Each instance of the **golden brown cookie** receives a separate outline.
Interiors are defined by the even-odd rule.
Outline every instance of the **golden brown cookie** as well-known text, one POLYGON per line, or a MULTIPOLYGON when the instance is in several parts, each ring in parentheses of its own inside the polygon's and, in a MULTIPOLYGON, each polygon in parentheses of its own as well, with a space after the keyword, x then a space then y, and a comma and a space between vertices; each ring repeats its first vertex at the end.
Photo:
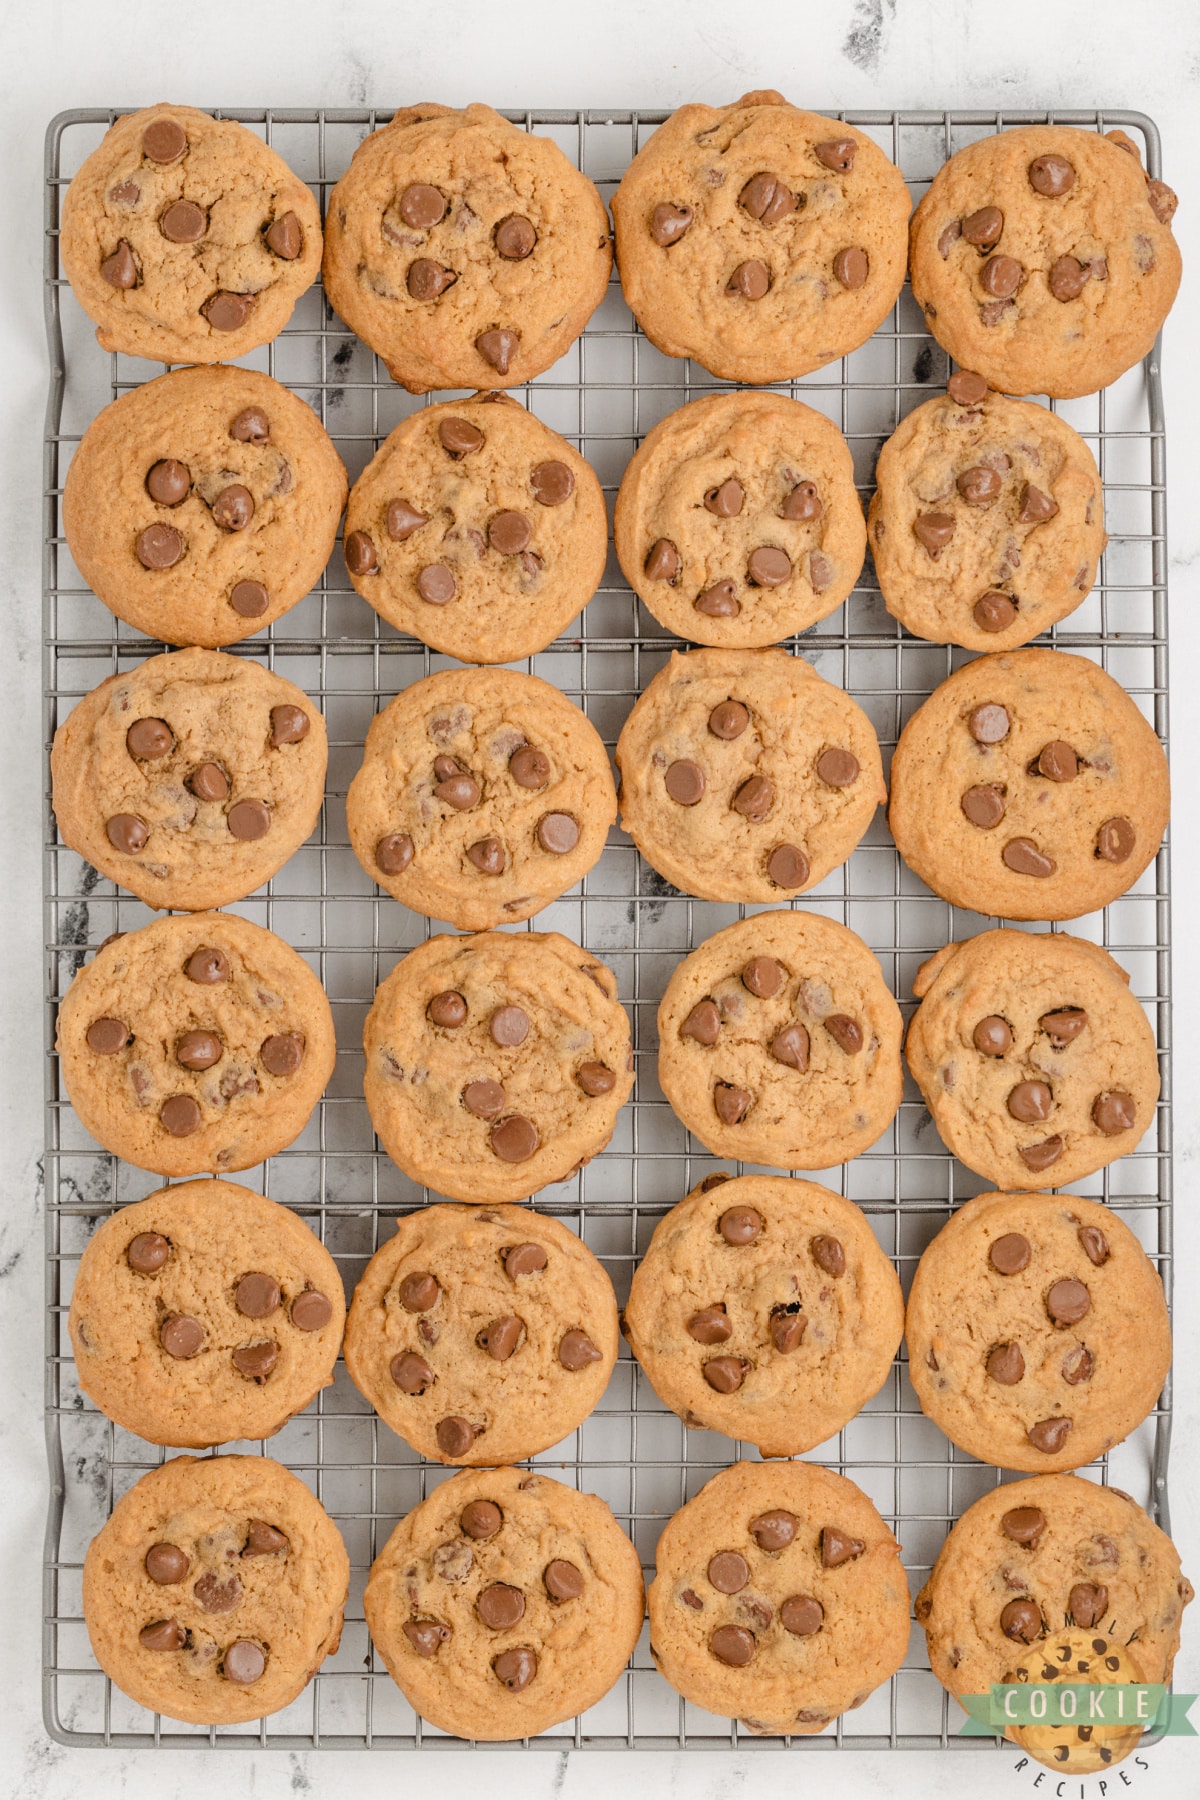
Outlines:
POLYGON ((823 1169, 857 1157, 889 1127, 901 1100, 901 1018, 873 953, 850 929, 820 915, 788 910, 756 914, 715 933, 678 965, 660 1002, 658 1075, 664 1094, 683 1123, 714 1155, 790 1169, 823 1169))
POLYGON ((1170 226, 1177 198, 1162 181, 1147 181, 1130 138, 1058 125, 1035 125, 987 135, 956 153, 940 170, 911 220, 912 291, 936 340, 966 369, 977 371, 1001 392, 1069 397, 1092 393, 1109 384, 1148 353, 1176 295, 1182 262, 1170 226))
POLYGON ((210 913, 160 919, 106 941, 76 976, 59 1007, 56 1042, 64 1086, 83 1125, 100 1144, 125 1160, 166 1176, 227 1173, 254 1166, 285 1147, 301 1133, 333 1072, 336 1050, 332 1012, 321 984, 300 955, 270 931, 230 914, 210 913))
POLYGON ((63 203, 60 250, 64 270, 83 309, 96 323, 101 348, 166 363, 204 364, 237 360, 278 335, 288 323, 297 300, 315 279, 322 261, 320 210, 310 190, 254 132, 231 120, 218 120, 192 107, 161 103, 120 117, 74 177, 63 203))
POLYGON ((397 1220, 397 1233, 374 1254, 356 1288, 346 1332, 346 1369, 359 1390, 389 1426, 426 1458, 447 1463, 494 1466, 534 1455, 567 1437, 594 1410, 606 1388, 619 1348, 616 1302, 608 1275, 583 1242, 557 1221, 513 1206, 482 1209, 437 1204, 397 1220))
POLYGON ((407 953, 380 986, 364 1026, 365 1094, 372 1121, 385 1150, 409 1177, 452 1199, 482 1203, 513 1201, 564 1179, 605 1146, 634 1083, 629 1021, 617 998, 617 980, 606 966, 558 933, 485 933, 467 937, 435 936, 407 953))
POLYGON ((869 136, 852 126, 797 109, 774 90, 758 90, 723 108, 693 103, 677 109, 636 155, 612 199, 618 263, 625 297, 647 337, 669 356, 692 357, 717 376, 742 383, 775 383, 799 376, 848 353, 866 341, 892 308, 904 280, 910 199, 903 177, 869 136))
POLYGON ((1015 1193, 980 1195, 955 1212, 922 1255, 913 1280, 905 1321, 910 1373, 921 1408, 955 1443, 988 1464, 1034 1472, 1080 1468, 1124 1439, 1154 1408, 1171 1364, 1171 1331, 1161 1279, 1130 1229, 1104 1205, 1077 1197, 1015 1193))
POLYGON ((798 1461, 766 1465, 742 1461, 719 1472, 667 1524, 657 1544, 657 1574, 648 1591, 652 1655, 661 1673, 687 1700, 761 1734, 813 1735, 864 1699, 895 1672, 904 1658, 909 1636, 909 1603, 899 1545, 866 1495, 854 1483, 819 1466, 798 1461))
MULTIPOLYGON (((1093 1630, 1069 1627, 1030 1646, 1003 1675, 1005 1685, 1055 1682, 1098 1686, 1139 1683, 1144 1679, 1134 1650, 1093 1630)), ((1142 1737, 1144 1727, 1137 1725, 1059 1725, 1014 1726, 1007 1736, 1045 1765, 1064 1773, 1083 1774, 1100 1771, 1130 1754, 1142 1737)))
POLYGON ((569 349, 602 298, 611 272, 612 255, 607 212, 596 188, 549 138, 525 132, 482 104, 460 110, 426 103, 399 110, 389 124, 367 136, 329 198, 323 275, 326 292, 335 312, 385 361, 393 378, 414 393, 440 388, 499 388, 522 385, 546 369, 569 349))
POLYGON ((145 1474, 120 1501, 89 1547, 83 1571, 83 1611, 96 1660, 118 1688, 145 1709, 188 1723, 221 1725, 250 1721, 277 1712, 297 1697, 339 1643, 349 1578, 348 1558, 340 1534, 320 1503, 297 1477, 269 1458, 237 1456, 197 1459, 182 1455, 145 1474))
POLYGON ((1059 651, 1036 648, 974 659, 941 683, 905 725, 891 764, 889 824, 902 858, 917 875, 952 905, 982 914, 1021 920, 1065 920, 1101 908, 1129 889, 1156 856, 1170 811, 1167 761, 1152 726, 1117 682, 1091 660, 1059 651))
POLYGON ((919 406, 903 420, 880 453, 867 527, 877 574, 888 610, 915 636, 985 652, 1022 646, 1073 611, 1091 589, 1106 540, 1101 481, 1090 448, 1067 422, 1043 407, 990 392, 981 376, 961 371, 951 377, 948 392, 919 406))
POLYGON ((622 477, 614 518, 614 542, 624 576, 655 617, 678 636, 725 648, 763 647, 807 628, 839 607, 853 589, 863 564, 867 536, 849 448, 835 424, 800 402, 780 395, 731 392, 704 396, 669 414, 648 432, 622 477))
POLYGON ((947 946, 919 969, 913 989, 921 1004, 910 1024, 905 1045, 908 1064, 945 1144, 960 1160, 1000 1188, 1065 1187, 1133 1150, 1153 1121, 1160 1085, 1155 1037, 1142 1005, 1129 991, 1129 976, 1100 946, 1061 933, 1037 934, 1000 930, 947 946))
POLYGON ((815 886, 852 853, 886 796, 878 743, 868 717, 846 693, 822 679, 804 658, 778 650, 725 651, 708 649, 673 655, 640 696, 622 730, 615 752, 620 773, 622 824, 652 868, 685 892, 715 900, 772 902, 815 886))
POLYGON ((61 839, 95 868, 152 907, 199 911, 244 898, 272 876, 313 832, 323 800, 328 743, 322 714, 305 693, 280 675, 252 661, 194 647, 154 657, 127 672, 111 676, 76 704, 55 734, 51 756, 54 810, 61 839))
POLYGON ((755 1444, 764 1456, 790 1456, 823 1443, 850 1421, 885 1382, 902 1335, 904 1307, 899 1281, 859 1207, 815 1183, 768 1176, 728 1178, 708 1177, 661 1220, 635 1274, 623 1318, 624 1333, 658 1396, 689 1425, 755 1444))
POLYGON ((562 438, 508 395, 492 393, 427 406, 405 419, 387 439, 350 492, 343 543, 347 568, 356 590, 389 624, 462 661, 493 664, 515 661, 543 650, 588 603, 602 579, 607 551, 607 519, 601 486, 588 463, 562 438))
POLYGON ((195 1447, 271 1437, 331 1382, 346 1313, 342 1282, 332 1256, 295 1212, 225 1181, 193 1181, 166 1188, 108 1218, 89 1241, 76 1274, 68 1320, 80 1387, 110 1419, 151 1443, 195 1447))
POLYGON ((526 919, 581 880, 599 859, 616 812, 616 796, 605 746, 585 715, 557 689, 530 674, 491 668, 446 670, 415 683, 396 697, 369 727, 362 766, 351 783, 346 803, 350 844, 367 873, 405 906, 468 931, 526 919))
MULTIPOLYGON (((1074 1677, 1095 1682, 1128 1679, 1168 1683, 1179 1643, 1181 1614, 1194 1595, 1173 1543, 1127 1494, 1071 1475, 1057 1474, 1006 1484, 984 1495, 955 1524, 915 1605, 916 1618, 924 1626, 933 1674, 956 1696, 987 1694, 993 1683, 1008 1682, 1036 1654, 1084 1631, 1105 1645, 1096 1657, 1115 1657, 1118 1669, 1096 1666, 1074 1677), (1137 1675, 1122 1673, 1136 1663, 1137 1675)), ((1065 1759, 1053 1755, 1049 1763, 1084 1771, 1077 1747, 1065 1759)), ((1126 1753, 1125 1745, 1116 1745, 1111 1761, 1126 1753)), ((1041 1760, 1042 1743, 1026 1746, 1041 1760)))
POLYGON ((371 1637, 394 1681, 421 1716, 438 1729, 489 1743, 533 1736, 595 1705, 613 1687, 636 1644, 644 1613, 644 1592, 638 1554, 602 1500, 526 1469, 463 1471, 441 1484, 397 1526, 372 1567, 363 1601, 371 1637))
POLYGON ((173 371, 122 395, 95 418, 84 434, 69 467, 62 503, 63 526, 72 556, 85 580, 120 619, 167 643, 214 647, 231 644, 273 623, 315 587, 331 554, 347 492, 346 472, 313 408, 267 375, 249 369, 192 367, 173 371))

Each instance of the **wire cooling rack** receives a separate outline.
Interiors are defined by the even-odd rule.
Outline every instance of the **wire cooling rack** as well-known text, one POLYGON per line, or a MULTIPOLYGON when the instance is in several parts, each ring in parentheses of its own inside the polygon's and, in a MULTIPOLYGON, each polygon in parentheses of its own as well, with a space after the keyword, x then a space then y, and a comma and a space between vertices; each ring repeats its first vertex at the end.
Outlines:
MULTIPOLYGON (((151 916, 59 842, 47 799, 45 813, 46 1427, 52 1489, 46 1543, 44 1630, 45 1723, 59 1743, 98 1746, 427 1749, 460 1745, 415 1717, 372 1650, 361 1612, 364 1576, 396 1521, 449 1472, 422 1462, 369 1411, 344 1374, 273 1440, 225 1448, 275 1456, 310 1484, 338 1523, 350 1550, 353 1583, 341 1647, 292 1706, 254 1726, 191 1729, 138 1709, 94 1665, 80 1611, 82 1553, 118 1497, 166 1454, 108 1423, 79 1393, 65 1321, 75 1269, 95 1224, 161 1183, 98 1150, 67 1105, 53 1048, 57 1001, 93 946, 151 916)), ((337 1022, 338 1068, 315 1118, 291 1149, 237 1178, 301 1212, 337 1259, 349 1290, 399 1213, 429 1201, 377 1148, 362 1097, 361 1025, 378 981, 434 927, 375 890, 348 849, 343 802, 373 713, 413 680, 452 663, 391 630, 352 592, 338 551, 315 591, 269 630, 231 652, 265 661, 312 694, 326 713, 330 740, 329 786, 317 833, 268 886, 232 910, 269 927, 303 952, 326 985, 337 1022)), ((658 1218, 719 1162, 690 1140, 657 1088, 655 1010, 669 974, 688 949, 750 909, 692 901, 661 881, 618 830, 582 887, 541 912, 532 927, 562 930, 610 963, 633 1019, 639 1082, 608 1149, 574 1177, 537 1195, 536 1205, 574 1228, 605 1263, 621 1299, 658 1218)), ((160 371, 156 366, 100 351, 58 268, 58 223, 64 187, 120 110, 67 111, 49 126, 46 155, 46 314, 52 372, 44 451, 45 740, 84 692, 162 648, 116 621, 82 583, 61 535, 60 496, 74 446, 101 405, 160 371)), ((1157 353, 1106 392, 1056 407, 1091 443, 1104 481, 1110 539, 1094 593, 1045 640, 1097 660, 1127 688, 1166 743, 1167 673, 1164 429, 1157 353)), ((916 1626, 904 1668, 862 1706, 813 1739, 761 1739, 682 1701, 654 1670, 645 1633, 612 1694, 581 1718, 528 1742, 536 1748, 935 1748, 987 1751, 992 1741, 955 1737, 962 1716, 931 1674, 916 1626)), ((685 1427, 663 1409, 625 1349, 600 1408, 538 1466, 607 1500, 651 1571, 660 1526, 717 1469, 755 1449, 685 1427)), ((612 497, 640 437, 665 413, 720 384, 694 365, 664 358, 637 332, 615 281, 577 346, 518 397, 580 448, 612 497)), ((900 1538, 914 1595, 956 1517, 1002 1477, 954 1449, 918 1409, 901 1356, 877 1399, 813 1456, 865 1488, 900 1538)), ((1126 898, 1069 928, 1106 945, 1124 966, 1156 1029, 1163 1083, 1156 1121, 1139 1149, 1075 1189, 1110 1203, 1132 1226, 1171 1288, 1169 879, 1166 849, 1126 898)), ((311 401, 355 478, 387 433, 417 405, 329 310, 316 287, 275 343, 248 359, 311 401)), ((946 1154, 911 1081, 894 1125, 866 1155, 820 1178, 858 1202, 907 1286, 918 1256, 958 1203, 986 1186, 946 1154)), ((847 864, 802 898, 802 907, 842 920, 870 943, 907 1015, 917 965, 946 942, 995 923, 937 901, 901 863, 880 816, 847 864)), ((890 318, 860 350, 785 389, 830 416, 848 438, 864 503, 880 445, 905 413, 943 383, 949 368, 906 287, 890 318)), ((789 645, 866 708, 888 758, 904 721, 964 655, 908 638, 885 611, 870 566, 845 606, 789 645)), ((630 707, 676 642, 637 604, 612 560, 597 596, 557 644, 524 664, 582 705, 610 748, 630 707)), ((1055 122, 1134 133, 1155 176, 1160 146, 1153 122, 1134 112, 988 113, 847 112, 901 167, 916 199, 955 149, 1012 124, 1055 122)), ((358 144, 390 111, 226 110, 274 145, 323 202, 358 144)), ((512 111, 508 118, 554 138, 607 196, 663 113, 512 111)), ((1133 1492, 1165 1526, 1170 1384, 1150 1421, 1088 1474, 1133 1492)))

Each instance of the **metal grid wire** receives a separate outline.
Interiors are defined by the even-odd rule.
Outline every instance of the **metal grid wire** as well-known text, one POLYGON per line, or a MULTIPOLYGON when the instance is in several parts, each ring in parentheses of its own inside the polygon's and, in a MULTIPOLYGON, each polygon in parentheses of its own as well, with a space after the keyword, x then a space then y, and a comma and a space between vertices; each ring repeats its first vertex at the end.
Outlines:
MULTIPOLYGON (((190 1729, 136 1708, 95 1667, 80 1613, 81 1556, 115 1500, 165 1454, 108 1423, 78 1392, 65 1319, 79 1253, 98 1220, 161 1184, 99 1151, 68 1108, 53 1049, 57 1001, 92 945, 151 916, 59 842, 47 798, 45 845, 47 1441, 52 1483, 45 1566, 45 1719, 54 1739, 70 1745, 429 1749, 459 1745, 414 1716, 371 1648, 361 1611, 364 1576, 395 1522, 449 1472, 422 1462, 372 1414, 338 1366, 336 1383, 271 1441, 225 1448, 275 1456, 313 1487, 345 1534, 354 1573, 342 1646, 293 1706, 254 1726, 190 1729)), ((375 890, 348 849, 343 802, 371 716, 400 689, 450 662, 392 631, 352 591, 338 550, 316 590, 263 635, 232 649, 285 673, 322 705, 331 737, 328 787, 318 832, 269 885, 233 910, 273 929, 305 954, 329 993, 338 1027, 337 1071, 313 1121, 290 1149, 237 1179, 297 1209, 325 1241, 350 1288, 400 1212, 429 1201, 377 1148, 362 1098, 361 1025, 377 984, 406 950, 435 928, 375 890)), ((570 1224, 602 1259, 621 1299, 658 1218, 718 1163, 687 1136, 656 1086, 655 1006, 679 957, 748 909, 693 901, 662 882, 618 830, 583 886, 542 911, 532 928, 562 930, 610 963, 633 1019, 639 1083, 608 1149, 574 1177, 537 1195, 536 1206, 570 1224)), ((46 162, 46 311, 53 372, 44 451, 45 740, 84 692, 161 648, 112 618, 81 582, 60 532, 61 485, 81 431, 104 403, 159 371, 101 351, 59 272, 57 233, 62 191, 120 109, 62 113, 49 127, 46 162)), ((1099 661, 1131 692, 1165 743, 1167 730, 1165 448, 1157 354, 1103 394, 1056 407, 1092 445, 1104 481, 1110 540, 1094 593, 1045 639, 1099 661)), ((929 1671, 922 1633, 915 1627, 906 1666, 862 1706, 813 1739, 759 1739, 682 1701, 653 1669, 645 1634, 613 1693, 585 1716, 529 1742, 531 1747, 688 1748, 990 1748, 990 1740, 957 1739, 961 1715, 929 1671)), ((567 1441, 534 1461, 556 1477, 602 1495, 634 1539, 649 1574, 660 1526, 713 1472, 755 1449, 686 1428, 662 1407, 625 1349, 602 1405, 567 1441)), ((692 397, 723 386, 694 365, 665 359, 637 332, 615 281, 578 345, 518 396, 593 463, 611 505, 624 465, 651 424, 692 397)), ((900 1537, 914 1594, 955 1518, 1002 1476, 959 1452, 918 1411, 902 1355, 877 1399, 813 1456, 862 1485, 900 1537)), ((1124 966, 1156 1029, 1164 1085, 1155 1125, 1137 1151, 1076 1188, 1113 1205, 1137 1233, 1171 1289, 1169 865, 1166 850, 1126 898, 1070 928, 1105 944, 1124 966)), ((388 432, 416 406, 313 289, 276 342, 249 359, 311 401, 355 478, 388 432)), ((961 1201, 986 1187, 946 1153, 910 1080, 895 1124, 866 1155, 820 1177, 860 1204, 907 1287, 920 1252, 961 1201)), ((945 381, 949 366, 906 288, 890 318, 861 349, 785 389, 831 417, 848 437, 864 502, 880 445, 904 415, 945 381)), ((915 969, 936 948, 994 923, 937 901, 901 863, 880 816, 852 858, 801 902, 852 927, 873 947, 907 1015, 915 969)), ((866 708, 888 758, 906 718, 965 656, 906 636, 885 611, 870 566, 846 606, 789 645, 866 708)), ((637 604, 612 561, 598 594, 561 640, 523 665, 578 701, 611 748, 627 712, 676 641, 637 604)), ((943 161, 967 142, 1014 124, 1053 122, 1133 132, 1157 176, 1160 144, 1152 121, 1131 112, 840 114, 869 133, 902 168, 917 199, 943 161)), ((275 146, 324 203, 359 141, 388 111, 227 110, 275 146)), ((508 118, 553 137, 608 195, 662 113, 513 111, 508 118)), ((1133 1491, 1165 1526, 1170 1385, 1150 1422, 1088 1473, 1133 1491)))

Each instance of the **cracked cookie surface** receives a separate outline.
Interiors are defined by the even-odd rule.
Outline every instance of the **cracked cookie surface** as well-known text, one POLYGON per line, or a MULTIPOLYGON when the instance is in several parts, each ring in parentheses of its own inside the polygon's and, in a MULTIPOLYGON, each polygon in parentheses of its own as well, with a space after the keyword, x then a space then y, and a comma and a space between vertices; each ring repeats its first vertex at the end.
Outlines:
POLYGON ((77 300, 97 325, 97 340, 104 349, 166 363, 202 364, 234 361, 279 335, 320 269, 322 252, 321 212, 310 190, 254 132, 231 120, 220 121, 197 109, 163 103, 125 115, 114 124, 74 177, 63 203, 60 255, 77 300))
POLYGON ((674 654, 641 695, 622 729, 616 752, 621 781, 622 826, 654 869, 684 892, 713 900, 776 901, 815 886, 850 855, 887 797, 877 739, 868 717, 847 694, 822 678, 803 658, 777 650, 725 651, 709 649, 674 654))
POLYGON ((462 1471, 440 1485, 399 1523, 372 1566, 363 1601, 369 1632, 394 1681, 420 1715, 437 1728, 479 1741, 505 1741, 539 1733, 595 1705, 616 1682, 636 1644, 645 1611, 639 1555, 602 1500, 524 1468, 462 1471))
POLYGON ((658 1010, 660 1085, 681 1122, 715 1155, 790 1169, 821 1169, 848 1161, 872 1144, 891 1123, 902 1097, 901 1018, 873 953, 851 930, 823 916, 795 911, 760 913, 714 934, 677 965, 658 1010))
POLYGON ((263 373, 245 369, 192 367, 173 371, 123 395, 102 411, 85 432, 69 467, 63 498, 63 525, 71 553, 85 580, 120 619, 167 643, 217 647, 239 641, 273 623, 317 585, 333 547, 347 492, 346 472, 313 408, 263 373))
POLYGON ((756 1444, 763 1456, 790 1456, 824 1442, 856 1415, 886 1380, 902 1335, 904 1308, 899 1282, 860 1208, 816 1183, 755 1175, 732 1180, 705 1180, 661 1220, 633 1280, 622 1323, 631 1347, 659 1397, 690 1425, 756 1444))
POLYGON ((617 980, 605 965, 559 934, 486 932, 467 937, 435 936, 407 953, 378 988, 364 1028, 365 1094, 372 1121, 387 1153, 409 1177, 453 1199, 475 1202, 515 1201, 564 1178, 604 1147, 634 1083, 630 1023, 616 996, 617 980))
POLYGON ((166 1188, 108 1218, 89 1241, 75 1278, 69 1321, 80 1386, 110 1419, 150 1443, 194 1447, 271 1437, 332 1381, 346 1311, 341 1277, 329 1253, 297 1214, 238 1185, 206 1179, 166 1188))
POLYGON ((1065 920, 1101 908, 1127 891, 1154 859, 1167 823, 1170 797, 1167 763, 1156 734, 1132 698, 1093 661, 1056 650, 1033 648, 974 659, 944 681, 905 724, 890 767, 889 825, 904 862, 941 897, 971 912, 1019 920, 1065 920))
POLYGON ((910 1375, 922 1409, 957 1445, 989 1464, 1035 1472, 1080 1468, 1126 1437, 1154 1409, 1171 1363, 1171 1334, 1161 1279, 1128 1226, 1106 1206, 1077 1197, 1013 1193, 981 1195, 959 1208, 924 1252, 913 1280, 905 1321, 910 1375))
POLYGON ((622 477, 614 517, 614 542, 624 576, 655 617, 677 635, 703 644, 728 648, 763 647, 810 626, 835 610, 850 594, 862 569, 867 537, 849 449, 838 428, 824 416, 786 396, 737 392, 704 396, 670 413, 647 433, 622 477))
POLYGON ((227 1173, 256 1165, 293 1141, 304 1128, 333 1071, 336 1049, 332 1012, 320 982, 301 956, 275 935, 240 917, 215 913, 161 919, 106 942, 75 977, 58 1010, 57 1043, 64 1085, 84 1127, 111 1153, 164 1176, 227 1173))
POLYGON ((921 405, 906 417, 880 452, 867 530, 887 610, 917 637, 983 651, 1020 647, 1072 612, 1091 590, 1106 540, 1101 481, 1089 446, 1063 419, 1036 405, 987 391, 982 377, 960 372, 951 378, 950 392, 921 405))
POLYGON ((866 341, 892 308, 904 280, 910 199, 902 175, 867 134, 852 126, 800 110, 774 91, 760 89, 723 108, 686 104, 654 131, 621 180, 612 202, 618 263, 625 298, 647 337, 668 356, 692 357, 717 376, 740 382, 772 383, 800 376, 847 353, 866 341))
POLYGON ((909 1639, 909 1599, 898 1543, 867 1496, 854 1483, 817 1465, 798 1462, 759 1464, 741 1461, 721 1471, 669 1520, 658 1542, 656 1575, 648 1591, 652 1655, 660 1672, 685 1698, 758 1734, 813 1735, 841 1713, 865 1700, 902 1663, 909 1639))
POLYGON ((456 110, 432 103, 404 108, 362 142, 328 200, 323 276, 330 304, 349 327, 383 358, 394 380, 415 393, 442 388, 499 388, 520 386, 545 370, 570 348, 603 296, 613 264, 608 214, 597 190, 551 139, 523 131, 483 104, 456 110))
POLYGON ((616 796, 605 746, 584 714, 559 691, 534 676, 502 669, 446 670, 409 686, 376 717, 368 731, 364 759, 346 797, 350 843, 367 873, 405 906, 468 931, 528 918, 580 880, 599 858, 616 814, 616 796))
POLYGON ((959 151, 942 167, 914 214, 911 229, 911 288, 935 339, 966 369, 977 371, 1001 392, 1069 397, 1092 393, 1110 384, 1149 352, 1180 285, 1181 258, 1170 227, 1176 197, 1163 182, 1146 180, 1136 148, 1123 132, 1103 136, 1076 127, 1036 125, 991 134, 959 151))
POLYGON ((1001 929, 946 947, 920 968, 913 986, 921 1005, 908 1026, 906 1059, 941 1136, 955 1156, 1000 1188, 1065 1187, 1133 1150, 1153 1122, 1160 1086, 1155 1035, 1123 969, 1100 946, 1059 933, 1041 935, 1001 929))
POLYGON ((349 1376, 385 1422, 423 1456, 438 1462, 494 1465, 532 1456, 565 1438, 595 1409, 606 1388, 619 1349, 616 1304, 609 1276, 584 1243, 558 1221, 515 1206, 487 1209, 437 1204, 399 1219, 396 1234, 375 1253, 357 1285, 347 1326, 345 1356, 349 1376))
POLYGON ((199 911, 244 898, 273 875, 309 837, 318 819, 324 792, 328 740, 321 712, 305 693, 271 669, 215 651, 192 648, 151 658, 126 673, 114 674, 78 702, 56 732, 51 753, 54 811, 62 840, 103 874, 153 907, 199 911))
POLYGON ((320 1503, 296 1476, 266 1457, 228 1456, 200 1459, 182 1455, 145 1474, 117 1503, 110 1518, 88 1548, 83 1574, 83 1612, 95 1658, 117 1687, 139 1705, 172 1719, 200 1725, 241 1723, 275 1713, 295 1699, 340 1641, 350 1566, 340 1533, 320 1503))

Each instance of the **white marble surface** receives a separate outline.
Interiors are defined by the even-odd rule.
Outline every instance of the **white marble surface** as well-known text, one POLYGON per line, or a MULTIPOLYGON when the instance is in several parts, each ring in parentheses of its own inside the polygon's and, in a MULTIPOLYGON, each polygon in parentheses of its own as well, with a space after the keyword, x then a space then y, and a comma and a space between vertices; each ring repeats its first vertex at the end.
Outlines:
MULTIPOLYGON (((515 104, 665 107, 696 98, 722 102, 751 87, 772 85, 810 106, 1134 106, 1155 115, 1163 131, 1165 174, 1183 196, 1176 226, 1189 272, 1200 266, 1200 17, 1192 0, 1133 7, 1125 0, 826 0, 819 6, 791 0, 614 0, 581 8, 556 0, 260 0, 235 8, 174 8, 144 0, 42 0, 0 12, 0 65, 7 71, 0 117, 0 337, 8 383, 0 458, 0 584, 9 636, 0 665, 0 841, 5 847, 0 895, 3 1195, 0 1207, 0 1464, 6 1527, 0 1547, 0 1794, 34 1800, 70 1795, 190 1796, 214 1784, 257 1797, 391 1793, 399 1779, 528 1800, 599 1795, 621 1781, 634 1794, 705 1796, 783 1792, 801 1777, 853 1795, 1019 1795, 1028 1791, 1101 1800, 1101 1783, 1039 1779, 1008 1750, 975 1757, 842 1755, 836 1763, 781 1754, 658 1756, 451 1754, 400 1767, 392 1757, 228 1755, 71 1752, 48 1742, 41 1727, 38 1676, 41 1536, 46 1492, 42 1432, 42 1227, 38 1175, 41 1130, 39 580, 40 432, 46 382, 41 316, 41 153, 46 120, 64 106, 153 102, 391 105, 423 98, 515 104)), ((1200 415, 1195 276, 1190 272, 1167 333, 1173 691, 1177 1228, 1175 1535, 1193 1579, 1200 1568, 1199 1309, 1190 1303, 1200 1262, 1200 1108, 1200 944, 1194 896, 1200 872, 1200 709, 1193 699, 1200 675, 1200 451, 1192 424, 1200 415)), ((1106 1783, 1109 1796, 1129 1786, 1158 1800, 1200 1794, 1200 1744, 1176 1739, 1106 1783)), ((1200 1617, 1186 1624, 1177 1685, 1200 1688, 1200 1617)))

